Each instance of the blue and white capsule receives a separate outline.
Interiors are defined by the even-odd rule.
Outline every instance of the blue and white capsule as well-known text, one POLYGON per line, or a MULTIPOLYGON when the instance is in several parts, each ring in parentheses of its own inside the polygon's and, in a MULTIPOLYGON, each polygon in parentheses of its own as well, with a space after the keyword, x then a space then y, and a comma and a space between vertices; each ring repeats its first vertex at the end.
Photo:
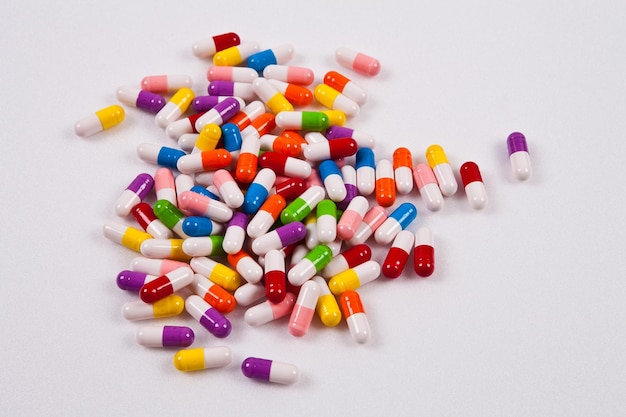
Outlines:
POLYGON ((259 170, 253 181, 248 188, 244 196, 244 202, 241 208, 244 213, 249 214, 255 214, 266 200, 272 187, 273 187, 276 180, 276 174, 271 168, 264 168, 259 170))
POLYGON ((398 233, 403 230, 416 219, 418 212, 417 208, 412 203, 404 202, 393 211, 390 215, 376 231, 374 235, 375 241, 380 244, 385 245, 391 243, 398 233))
POLYGON ((246 61, 246 66, 252 68, 261 74, 268 65, 283 65, 292 59, 295 50, 292 44, 284 44, 273 48, 254 53, 255 54, 250 55, 246 61))
POLYGON ((376 170, 375 156, 373 150, 369 148, 360 148, 356 154, 356 164, 357 187, 361 195, 368 196, 372 194, 375 190, 376 170))
POLYGON ((140 159, 146 162, 173 169, 177 169, 177 163, 180 158, 187 154, 181 150, 158 145, 150 143, 143 143, 137 146, 137 154, 140 159))

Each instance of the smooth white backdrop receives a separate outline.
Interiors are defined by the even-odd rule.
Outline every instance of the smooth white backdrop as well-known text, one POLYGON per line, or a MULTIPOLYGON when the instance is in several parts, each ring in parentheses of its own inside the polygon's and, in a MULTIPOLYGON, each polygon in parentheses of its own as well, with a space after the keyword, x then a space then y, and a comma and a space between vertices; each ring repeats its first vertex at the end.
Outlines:
MULTIPOLYGON (((72 1, 54 4, 30 1, 1 5, 3 23, 0 27, 2 97, 2 223, 1 336, 0 415, 266 415, 531 416, 614 416, 626 413, 626 321, 624 165, 626 42, 624 2, 491 1, 388 4, 355 2, 278 2, 110 2, 106 4, 72 1), (117 86, 138 84, 144 75, 172 73, 192 74, 196 93, 204 93, 209 60, 196 59, 190 52, 193 41, 232 30, 266 48, 289 42, 297 49, 292 64, 313 68, 318 82, 326 71, 339 68, 332 57, 336 46, 349 46, 379 58, 383 69, 377 77, 367 78, 346 72, 369 92, 369 100, 350 125, 377 136, 376 157, 389 159, 396 146, 409 146, 417 164, 429 144, 441 143, 456 170, 467 159, 479 163, 490 198, 486 211, 472 212, 461 190, 440 213, 428 212, 416 191, 400 200, 414 201, 421 213, 413 228, 427 224, 436 235, 437 267, 431 279, 419 279, 408 271, 395 281, 382 278, 361 289, 374 336, 369 345, 353 344, 344 324, 329 330, 316 321, 304 339, 289 336, 284 321, 253 329, 244 324, 242 308, 230 315, 235 330, 227 339, 217 340, 184 317, 169 323, 190 323, 197 331, 196 346, 230 345, 235 361, 227 368, 184 374, 172 368, 173 351, 141 348, 133 338, 139 325, 121 318, 121 304, 134 298, 115 287, 115 275, 136 255, 102 237, 102 221, 115 218, 112 203, 137 173, 157 169, 137 159, 135 148, 141 142, 173 144, 145 113, 129 107, 123 125, 85 140, 72 134, 76 120, 114 102, 117 86), (238 365, 249 355, 295 363, 301 369, 302 379, 292 387, 260 383, 243 378, 238 365), (534 166, 533 178, 525 184, 512 180, 504 140, 513 130, 526 133, 534 166)), ((381 261, 386 253, 378 248, 374 258, 381 261)))

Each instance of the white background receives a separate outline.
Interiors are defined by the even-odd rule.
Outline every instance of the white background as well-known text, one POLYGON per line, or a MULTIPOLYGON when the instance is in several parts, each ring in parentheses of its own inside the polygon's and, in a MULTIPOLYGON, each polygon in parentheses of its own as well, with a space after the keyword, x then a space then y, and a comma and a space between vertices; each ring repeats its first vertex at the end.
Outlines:
MULTIPOLYGON (((1 261, 0 415, 264 415, 273 414, 347 416, 366 415, 489 416, 613 416, 626 414, 626 303, 624 165, 626 119, 624 2, 543 1, 404 2, 400 5, 359 2, 136 2, 5 2, 1 7, 2 152, 1 261), (329 330, 316 321, 305 338, 290 336, 284 320, 254 329, 242 322, 243 308, 231 313, 234 330, 228 338, 220 341, 183 316, 168 323, 188 323, 197 330, 196 346, 230 345, 235 361, 226 368, 183 374, 172 367, 173 352, 140 347, 133 338, 139 324, 122 319, 121 304, 134 298, 115 286, 116 273, 128 267, 134 253, 103 238, 102 222, 115 218, 112 203, 137 173, 157 170, 136 158, 135 147, 143 142, 173 145, 150 115, 129 107, 123 125, 85 140, 73 135, 73 124, 80 118, 115 102, 116 87, 137 84, 145 74, 192 74, 197 94, 205 93, 208 61, 195 58, 189 50, 195 40, 230 31, 260 43, 263 49, 289 42, 297 49, 292 64, 313 68, 318 82, 329 69, 341 70, 369 91, 369 99, 350 126, 377 136, 377 158, 389 158, 397 146, 409 146, 416 162, 424 162, 424 151, 429 144, 441 143, 455 169, 468 159, 479 163, 490 198, 486 211, 472 212, 461 190, 439 213, 428 212, 416 191, 400 200, 414 201, 421 213, 411 230, 425 224, 436 237, 437 269, 432 278, 420 279, 408 270, 395 281, 383 277, 360 290, 374 334, 369 345, 354 344, 344 323, 329 330), (301 370, 301 381, 288 387, 243 378, 238 366, 246 356, 259 356, 296 364, 301 370), (533 179, 523 184, 512 179, 504 140, 513 130, 526 133, 534 167, 533 179), (366 78, 337 67, 332 52, 339 46, 349 46, 379 58, 383 69, 377 77, 366 78)), ((382 261, 385 249, 377 249, 375 259, 382 261)))

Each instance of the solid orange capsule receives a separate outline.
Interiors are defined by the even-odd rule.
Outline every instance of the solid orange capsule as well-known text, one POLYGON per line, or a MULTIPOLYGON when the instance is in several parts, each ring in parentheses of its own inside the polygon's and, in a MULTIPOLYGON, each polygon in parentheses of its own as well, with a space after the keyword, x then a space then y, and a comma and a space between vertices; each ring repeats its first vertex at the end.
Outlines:
POLYGON ((396 197, 396 187, 393 167, 391 161, 383 159, 378 162, 376 168, 375 194, 377 203, 383 207, 388 207, 394 204, 396 197))
POLYGON ((411 192, 413 188, 413 164, 412 155, 409 149, 402 147, 396 149, 393 154, 393 161, 394 175, 397 191, 401 194, 407 194, 411 192))

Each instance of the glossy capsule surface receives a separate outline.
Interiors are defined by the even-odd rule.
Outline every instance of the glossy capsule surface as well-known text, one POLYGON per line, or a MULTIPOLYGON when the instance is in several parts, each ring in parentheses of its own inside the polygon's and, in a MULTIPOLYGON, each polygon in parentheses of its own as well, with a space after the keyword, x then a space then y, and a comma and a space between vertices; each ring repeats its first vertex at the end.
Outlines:
POLYGON ((255 239, 252 243, 252 251, 258 255, 263 255, 273 249, 280 249, 300 241, 305 238, 306 232, 306 228, 304 224, 298 221, 294 221, 279 227, 255 239))
POLYGON ((397 192, 400 194, 407 194, 411 192, 413 188, 413 164, 412 155, 409 149, 404 147, 399 147, 393 153, 393 163, 394 175, 397 192))
POLYGON ((246 230, 249 219, 248 215, 242 212, 235 212, 227 226, 223 241, 223 249, 228 254, 233 254, 238 252, 242 249, 246 235, 246 230))
POLYGON ((263 71, 263 77, 270 79, 276 79, 284 82, 307 86, 313 83, 314 79, 314 72, 310 69, 305 67, 301 67, 281 65, 268 65, 263 71))
POLYGON ((460 168, 460 172, 461 178, 470 207, 476 210, 482 210, 487 204, 487 194, 478 165, 475 162, 469 161, 462 164, 460 168))
POLYGON ((223 249, 222 246, 224 240, 224 236, 219 235, 209 236, 195 236, 187 238, 183 241, 182 250, 188 255, 192 257, 213 256, 222 256, 226 254, 223 249))
POLYGON ((263 277, 263 269, 245 250, 241 250, 234 254, 227 254, 227 261, 239 274, 243 278, 249 283, 259 283, 263 277))
POLYGON ((218 169, 213 176, 213 184, 218 190, 220 195, 228 207, 235 209, 241 207, 244 201, 244 195, 233 177, 229 171, 225 169, 218 169))
POLYGON ((443 196, 439 187, 435 176, 432 170, 428 164, 420 163, 415 166, 413 170, 413 175, 416 187, 418 188, 419 192, 426 204, 427 210, 435 212, 441 210, 444 204, 443 196))
POLYGON ((218 285, 213 283, 207 278, 200 274, 194 274, 190 287, 195 294, 201 297, 210 305, 215 308, 220 312, 224 314, 230 313, 236 306, 236 301, 233 295, 218 285))
POLYGON ((339 110, 349 117, 354 117, 358 115, 360 111, 359 105, 354 101, 338 91, 326 84, 318 84, 315 88, 313 93, 316 101, 326 108, 333 110, 339 110))
POLYGON ((295 157, 300 156, 302 149, 302 143, 296 139, 281 135, 280 136, 269 134, 265 134, 260 139, 261 150, 277 152, 288 156, 295 157))
POLYGON ((176 369, 185 372, 196 371, 213 368, 224 367, 232 362, 232 352, 229 347, 221 346, 213 347, 186 349, 178 351, 174 356, 173 362, 176 369))
POLYGON ((267 300, 250 308, 245 312, 244 321, 249 325, 254 327, 259 326, 286 316, 290 314, 296 299, 295 295, 291 293, 287 293, 282 301, 275 303, 267 300))
POLYGON ((324 188, 320 186, 311 186, 297 198, 287 205, 283 211, 281 212, 280 219, 283 224, 287 224, 293 222, 301 222, 312 210, 316 208, 317 204, 324 199, 326 193, 324 188))
POLYGON ((172 317, 181 314, 185 307, 185 302, 182 297, 175 294, 173 294, 151 304, 147 304, 140 300, 131 301, 124 304, 122 308, 122 314, 125 319, 130 321, 161 318, 172 317))
POLYGON ((254 69, 250 68, 231 66, 211 66, 207 72, 207 81, 226 81, 247 83, 251 83, 258 77, 258 73, 254 69))
POLYGON ((217 103, 214 107, 207 111, 197 118, 194 124, 196 131, 201 132, 204 127, 208 124, 214 124, 221 125, 227 122, 240 111, 242 103, 241 99, 237 97, 226 97, 224 100, 217 103))
POLYGON ((232 326, 229 320, 215 308, 210 305, 201 297, 197 295, 190 295, 185 302, 185 308, 187 312, 207 330, 216 337, 221 338, 227 337, 231 332, 232 326))
POLYGON ((276 125, 283 129, 294 130, 317 131, 321 131, 327 129, 329 125, 329 120, 327 115, 321 112, 315 111, 295 111, 281 111, 276 116, 276 125))
POLYGON ((381 267, 379 263, 373 260, 369 260, 345 271, 339 273, 333 276, 328 283, 331 292, 336 295, 341 295, 344 291, 351 290, 355 290, 364 285, 375 280, 379 277, 381 271, 381 267))
POLYGON ((287 293, 287 276, 285 272, 285 259, 282 253, 276 249, 272 249, 265 254, 265 270, 264 275, 265 295, 268 300, 273 303, 280 303, 285 297, 287 293))
POLYGON ((103 227, 103 233, 106 238, 114 242, 137 252, 140 252, 141 244, 145 241, 153 238, 150 234, 137 228, 113 221, 106 221, 103 227))
POLYGON ((258 156, 260 149, 260 140, 254 136, 251 135, 244 138, 242 144, 238 160, 235 169, 235 177, 239 182, 246 183, 251 183, 257 175, 258 169, 258 156))
POLYGON ((207 38, 201 39, 193 43, 192 48, 192 53, 199 58, 205 58, 213 56, 217 52, 221 51, 230 47, 238 45, 241 43, 240 36, 234 32, 228 32, 226 33, 220 34, 207 38))
POLYGON ((335 50, 335 58, 338 63, 346 68, 351 69, 361 74, 368 76, 375 76, 380 72, 381 68, 380 62, 375 58, 347 47, 341 47, 335 50))
POLYGON ((161 94, 162 93, 175 92, 182 88, 192 88, 192 77, 184 74, 169 74, 167 75, 151 75, 143 77, 141 81, 141 89, 143 90, 161 94))
POLYGON ((269 195, 269 192, 274 185, 276 179, 276 175, 273 170, 267 168, 259 170, 247 190, 244 196, 244 200, 241 208, 244 213, 251 214, 255 214, 267 199, 269 195))
POLYGON ((195 257, 190 260, 190 265, 193 271, 206 277, 211 281, 229 291, 235 291, 242 283, 241 278, 237 272, 223 264, 207 257, 195 257))
MULTIPOLYGON (((396 199, 396 187, 393 168, 391 161, 384 159, 378 161, 375 172, 376 172, 375 190, 377 203, 383 207, 388 207, 394 204, 396 199)), ((357 175, 358 177, 358 170, 357 175)))
POLYGON ((323 83, 340 92, 358 104, 363 105, 367 98, 367 93, 363 88, 344 75, 336 71, 329 71, 324 75, 323 83))
POLYGON ((269 65, 281 65, 286 63, 292 59, 295 51, 293 45, 289 44, 282 44, 270 49, 268 49, 254 53, 247 58, 245 65, 253 69, 259 73, 262 73, 265 68, 269 65))
POLYGON ((356 291, 348 290, 340 295, 340 301, 341 309, 344 315, 352 337, 357 343, 365 343, 369 341, 371 336, 371 329, 361 301, 360 295, 356 291))
POLYGON ((376 184, 376 167, 375 156, 371 148, 359 148, 356 153, 356 164, 355 164, 357 180, 357 187, 361 195, 368 196, 374 192, 376 184))
POLYGON ((97 111, 93 114, 85 117, 81 119, 75 124, 74 129, 75 134, 82 137, 88 137, 100 132, 111 128, 121 123, 125 117, 125 111, 120 105, 112 105, 97 111))
POLYGON ((177 163, 180 158, 186 154, 185 152, 179 149, 162 146, 151 143, 143 143, 138 145, 136 150, 139 158, 144 161, 153 164, 155 164, 172 169, 177 169, 177 163))
POLYGON ((341 125, 332 124, 326 132, 326 137, 329 139, 335 139, 339 138, 350 137, 354 139, 357 143, 360 148, 370 148, 370 150, 374 148, 376 144, 376 140, 374 136, 370 133, 359 130, 352 129, 341 125))
POLYGON ((258 163, 261 168, 270 168, 279 176, 295 177, 300 178, 308 178, 311 174, 312 170, 310 165, 305 161, 275 152, 264 152, 258 160, 258 163))
POLYGON ((294 365, 262 358, 248 357, 242 362, 241 369, 244 376, 253 379, 283 384, 291 384, 297 382, 299 378, 299 369, 294 365))
POLYGON ((426 227, 422 227, 415 232, 414 261, 414 269, 417 275, 421 277, 428 277, 434 272, 435 266, 435 258, 434 241, 432 231, 426 227))
POLYGON ((327 194, 330 199, 336 202, 340 202, 346 198, 347 192, 340 170, 336 162, 330 159, 328 159, 321 162, 318 167, 318 172, 323 183, 327 194))
POLYGON ((186 326, 169 326, 146 326, 139 328, 136 334, 136 339, 139 345, 150 347, 189 347, 194 341, 195 335, 192 329, 186 326))
POLYGON ((276 221, 279 218, 280 214, 287 205, 285 199, 279 194, 270 195, 254 216, 248 223, 246 231, 249 237, 256 238, 268 232, 271 227, 276 221))
POLYGON ((524 181, 530 178, 532 171, 531 162, 526 137, 521 132, 512 132, 507 138, 507 146, 511 167, 514 175, 517 180, 524 181))
POLYGON ((306 106, 311 104, 313 100, 313 93, 307 88, 303 86, 291 83, 287 83, 279 80, 272 79, 268 79, 271 85, 273 85, 279 92, 283 94, 288 101, 294 106, 306 106))
POLYGON ((417 208, 411 202, 404 202, 396 208, 375 232, 374 237, 377 243, 384 245, 391 243, 398 233, 403 230, 417 218, 418 212, 417 208))
POLYGON ((117 274, 116 281, 117 285, 120 289, 137 293, 139 293, 139 291, 144 284, 153 280, 157 278, 157 276, 148 274, 147 273, 129 270, 124 270, 117 274))
POLYGON ((153 209, 154 213, 161 222, 176 234, 182 238, 191 237, 183 231, 182 225, 186 215, 182 212, 178 207, 167 200, 157 200, 154 204, 153 209))
POLYGON ((127 216, 131 213, 132 208, 143 201, 143 200, 154 187, 154 179, 149 173, 141 173, 136 176, 117 199, 115 206, 115 210, 117 215, 122 217, 127 216))
POLYGON ((320 289, 319 297, 316 306, 316 313, 324 325, 328 327, 333 327, 338 325, 341 321, 342 315, 339 306, 335 297, 331 292, 325 279, 319 275, 313 277, 312 280, 317 283, 320 289))
POLYGON ((404 270, 414 244, 414 233, 407 230, 401 230, 396 236, 383 262, 382 269, 382 274, 388 278, 396 278, 400 276, 404 270))
POLYGON ((164 128, 181 117, 187 110, 190 106, 195 94, 189 87, 183 87, 176 91, 163 108, 156 114, 155 119, 157 126, 164 128))
POLYGON ((313 248, 305 255, 303 259, 296 263, 289 271, 287 276, 289 281, 292 285, 299 286, 303 284, 307 281, 312 278, 324 268, 332 259, 332 253, 329 247, 323 244, 319 244, 313 248))
POLYGON ((458 184, 443 148, 439 145, 430 145, 426 150, 426 159, 436 178, 443 196, 450 196, 455 194, 458 188, 458 184))
POLYGON ((337 138, 339 139, 328 140, 317 143, 310 144, 304 148, 303 156, 309 161, 317 162, 329 159, 336 160, 354 155, 357 152, 358 146, 356 142, 353 138, 337 138))
POLYGON ((291 202, 300 196, 307 189, 307 184, 305 180, 301 178, 292 177, 285 180, 277 183, 275 187, 271 190, 277 194, 282 196, 287 202, 291 202))
POLYGON ((165 105, 167 101, 164 97, 158 94, 132 87, 119 87, 116 93, 117 99, 121 102, 127 105, 138 108, 147 112, 155 114, 159 112, 165 105))
POLYGON ((260 45, 256 42, 249 41, 245 42, 242 42, 237 45, 235 45, 217 52, 213 56, 213 64, 216 66, 236 66, 244 62, 251 55, 259 51, 260 45))
POLYGON ((251 83, 221 80, 218 80, 210 82, 207 88, 207 93, 211 96, 225 96, 229 97, 233 96, 238 97, 246 101, 251 101, 257 98, 257 96, 251 83))
POLYGON ((182 156, 177 162, 177 169, 184 174, 191 174, 218 170, 229 166, 232 161, 232 155, 227 151, 223 149, 214 149, 212 150, 206 150, 182 156))
POLYGON ((372 255, 371 248, 365 244, 358 244, 340 253, 332 259, 326 267, 321 271, 321 275, 325 278, 330 278, 340 273, 370 260, 372 255))
POLYGON ((293 336, 300 337, 304 336, 307 333, 315 313, 315 310, 320 293, 319 285, 314 281, 309 280, 301 286, 296 302, 290 316, 288 327, 289 331, 293 336))
POLYGON ((140 299, 147 303, 153 303, 168 296, 181 289, 189 285, 193 280, 193 271, 187 267, 182 267, 160 276, 142 286, 139 292, 140 299))

